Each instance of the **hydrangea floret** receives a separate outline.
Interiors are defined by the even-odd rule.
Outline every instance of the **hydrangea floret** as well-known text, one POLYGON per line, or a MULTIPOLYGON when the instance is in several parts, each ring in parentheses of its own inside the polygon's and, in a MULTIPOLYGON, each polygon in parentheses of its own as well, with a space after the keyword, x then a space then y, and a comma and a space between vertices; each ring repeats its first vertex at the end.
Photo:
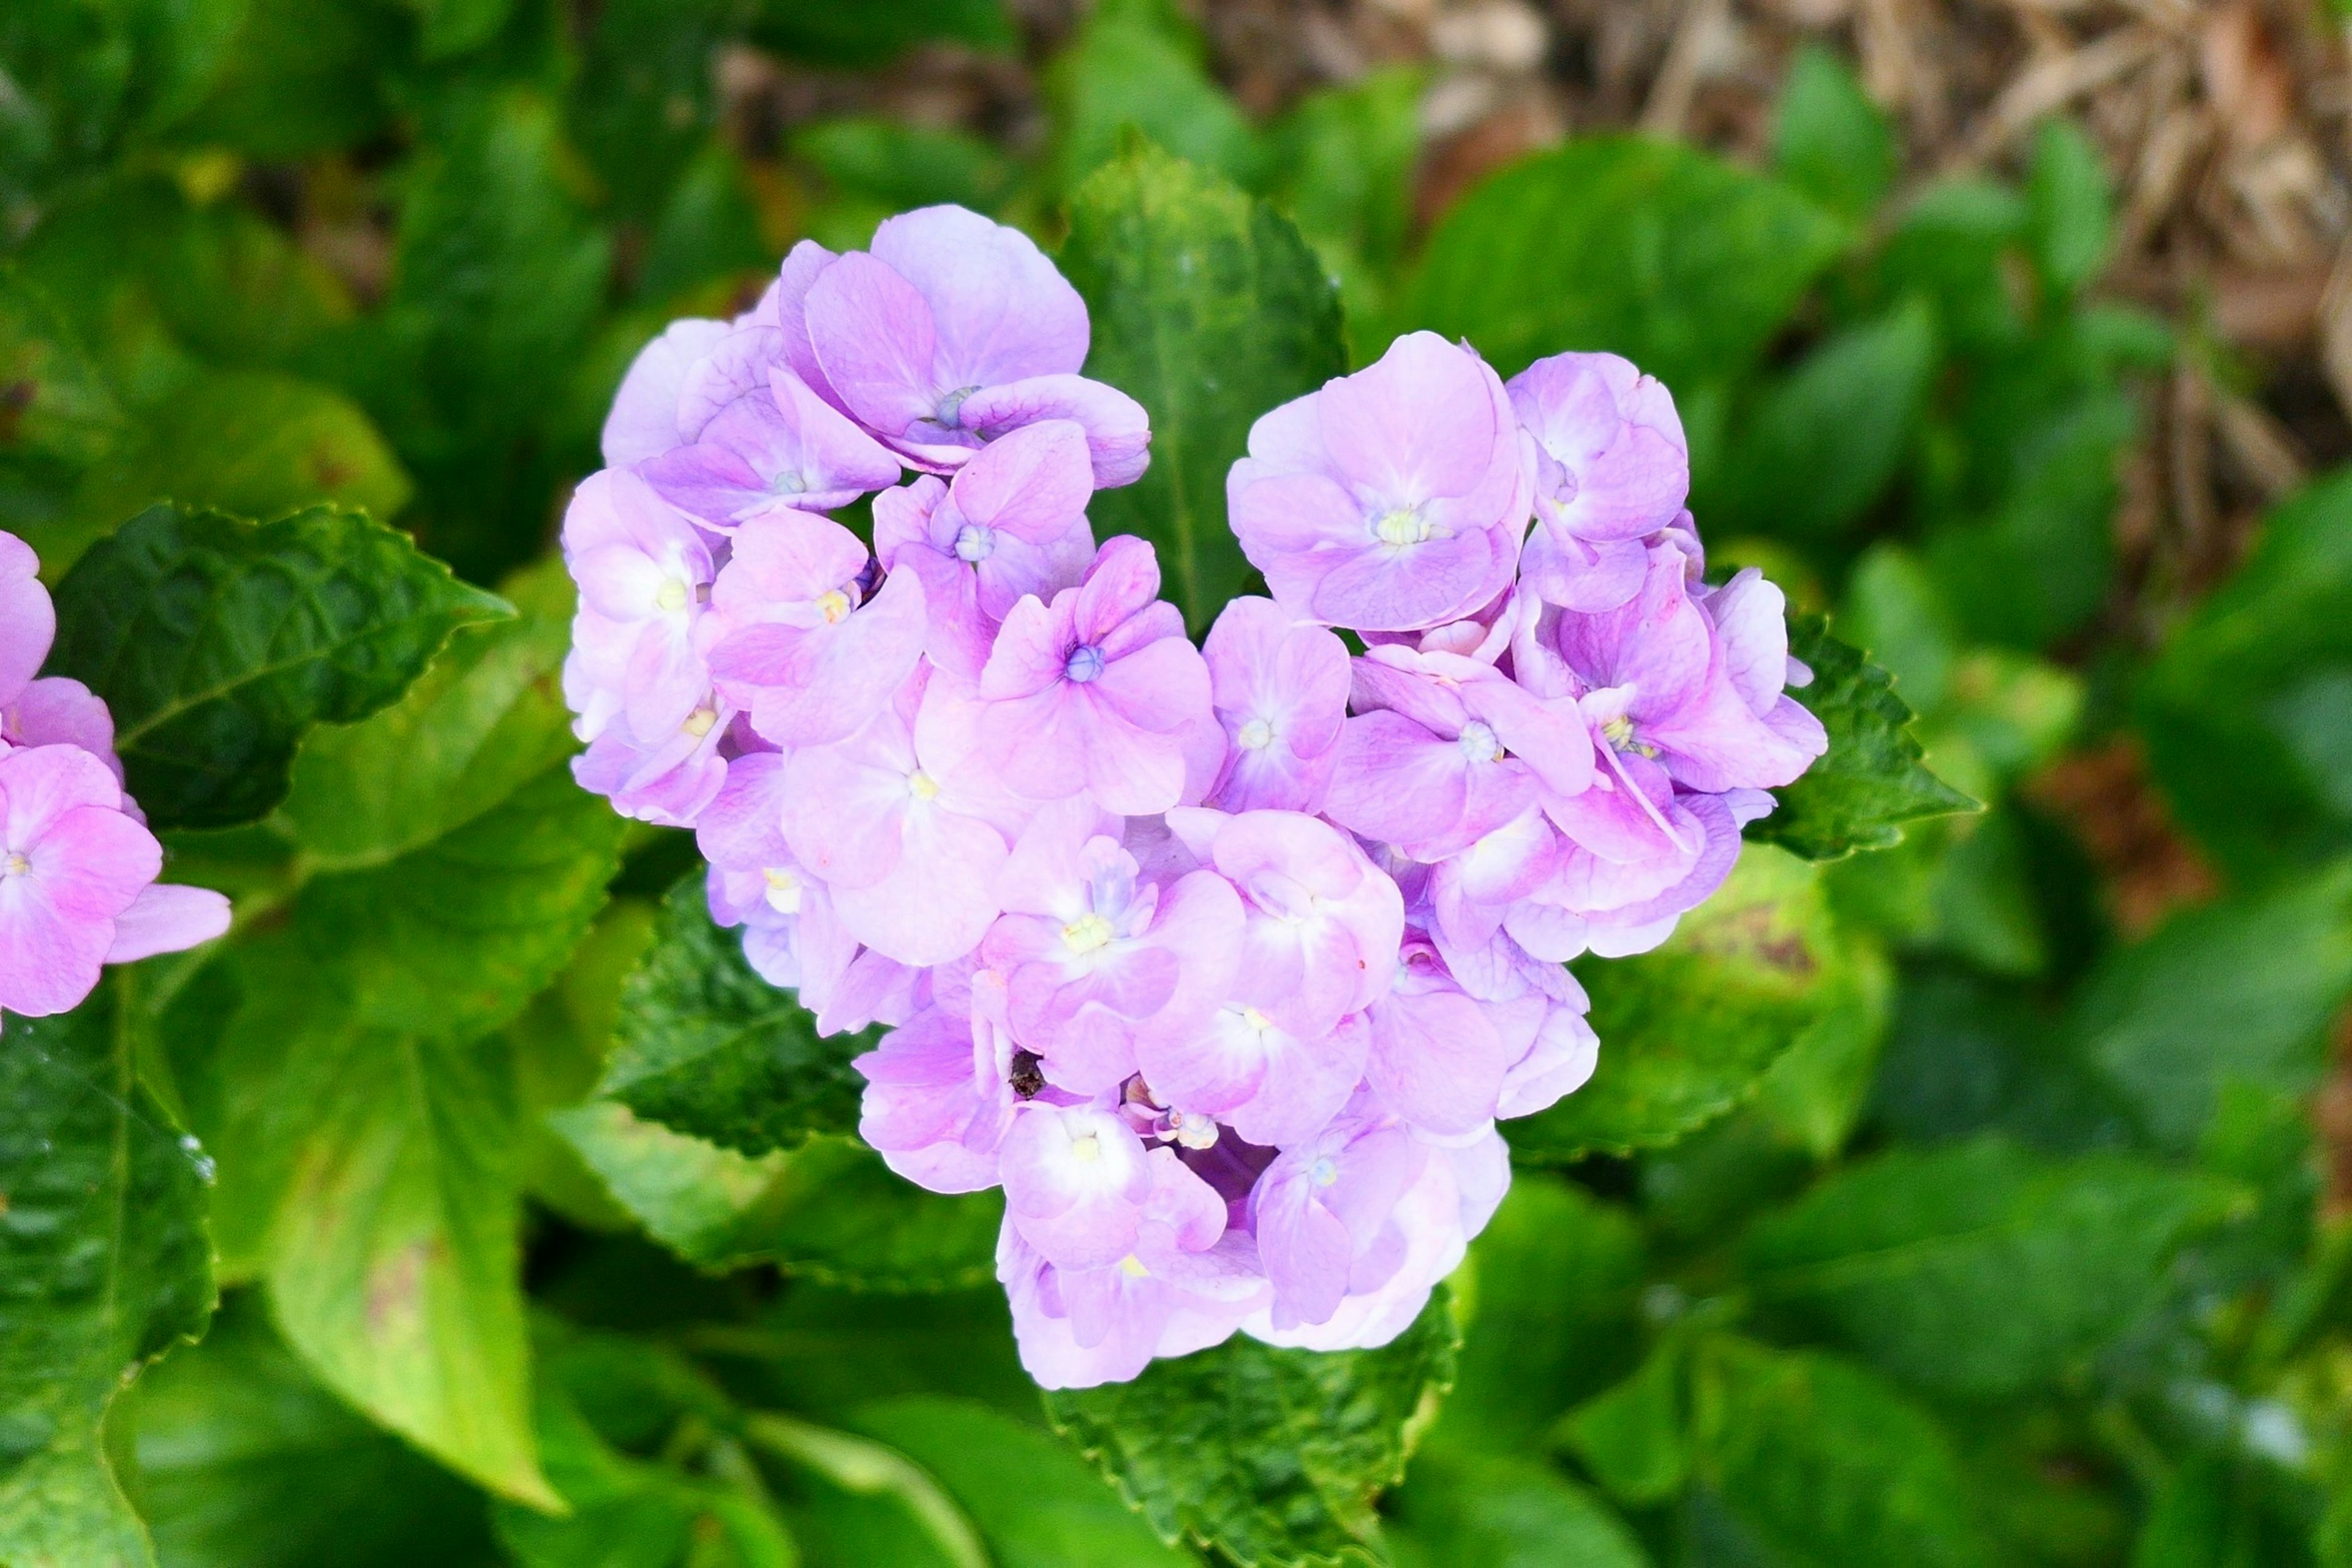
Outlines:
POLYGON ((231 917, 228 900, 210 889, 159 883, 163 850, 123 786, 111 718, 104 701, 71 678, 37 678, 55 637, 55 612, 33 549, 13 535, 0 531, 0 1012, 37 1018, 71 1010, 98 985, 102 967, 191 947, 226 932, 231 917))
POLYGON ((1093 536, 1089 498, 1143 472, 1150 432, 1133 399, 1081 375, 1090 331, 1083 301, 1027 237, 959 208, 934 206, 887 220, 865 253, 798 247, 762 300, 736 321, 676 322, 631 366, 605 430, 606 468, 579 488, 563 534, 582 599, 564 685, 587 746, 576 773, 630 816, 697 829, 712 910, 764 978, 796 991, 824 1033, 887 1026, 867 1055, 861 1135, 904 1177, 941 1192, 1004 1191, 998 1264, 1027 1370, 1050 1388, 1114 1382, 1235 1333, 1309 1349, 1378 1346, 1403 1330, 1493 1213, 1510 1179, 1496 1121, 1540 1111, 1589 1079, 1601 1049, 1567 959, 1649 950, 1728 876, 1748 823, 1827 748, 1820 722, 1785 693, 1811 677, 1788 653, 1780 594, 1751 570, 1711 588, 1689 511, 1686 446, 1667 390, 1615 355, 1560 353, 1505 382, 1465 345, 1412 332, 1371 365, 1264 415, 1228 480, 1231 525, 1272 595, 1235 598, 1194 647, 1145 540, 1093 536), (873 490, 871 543, 826 514, 873 490))

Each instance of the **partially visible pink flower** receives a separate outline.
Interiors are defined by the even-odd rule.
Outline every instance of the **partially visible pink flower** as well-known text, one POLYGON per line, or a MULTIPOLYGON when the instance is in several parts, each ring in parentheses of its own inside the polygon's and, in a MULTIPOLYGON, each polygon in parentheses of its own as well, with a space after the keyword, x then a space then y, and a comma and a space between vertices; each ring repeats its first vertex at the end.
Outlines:
POLYGON ((921 586, 910 578, 888 580, 866 601, 869 558, 865 545, 839 523, 812 514, 788 511, 762 514, 746 521, 735 537, 733 553, 713 586, 709 664, 721 696, 747 710, 753 731, 782 747, 817 744, 845 739, 879 710, 914 671, 924 642, 925 613, 921 586))
POLYGON ((1538 361, 1507 384, 1510 403, 1536 447, 1535 508, 1543 543, 1522 573, 1548 600, 1581 611, 1599 611, 1622 603, 1639 589, 1643 571, 1643 540, 1675 521, 1689 486, 1687 444, 1671 395, 1661 384, 1614 354, 1570 353, 1538 361))
POLYGON ((34 551, 13 534, 0 532, 0 709, 13 705, 39 671, 54 638, 55 618, 50 595, 37 578, 38 560, 34 551))
MULTIPOLYGON (((1030 1245, 1056 1264, 1083 1268, 1115 1263, 1134 1249, 1153 1177, 1143 1144, 1123 1119, 1109 1111, 1085 1106, 1060 1107, 1032 1100, 1016 1111, 1000 1154, 1008 1219, 1030 1245)), ((1222 1230, 1223 1206, 1213 1202, 1209 1223, 1222 1230)))
POLYGON ((1371 1037, 1365 1082, 1381 1105, 1433 1140, 1458 1141, 1477 1135, 1495 1116, 1504 1078, 1517 1055, 1501 1037, 1486 1007, 1464 991, 1431 942, 1408 940, 1390 994, 1370 1007, 1371 1037))
POLYGON ((835 915, 826 888, 797 861, 784 837, 785 759, 780 752, 761 752, 740 756, 724 764, 724 784, 695 821, 698 846, 711 868, 708 899, 714 921, 724 927, 742 926, 746 960, 771 984, 800 992, 803 1006, 819 1011, 855 960, 859 944, 835 915))
POLYGON ((999 1078, 992 1084, 970 1016, 935 1007, 885 1035, 877 1049, 856 1058, 852 1065, 866 1079, 858 1135, 900 1174, 935 1192, 977 1192, 999 1184, 999 1149, 1011 1121, 1011 1102, 999 1078))
MULTIPOLYGON (((1085 304, 1028 237, 961 207, 942 205, 900 215, 879 225, 870 251, 809 260, 798 313, 817 374, 811 384, 913 464, 938 472, 952 471, 989 440, 1046 419, 1072 420, 1085 428, 1097 488, 1123 485, 1139 477, 1148 461, 1149 421, 1141 406, 1116 389, 1079 375, 1091 336, 1085 304)), ((788 290, 779 290, 779 318, 792 314, 788 290)))
POLYGON ((193 946, 226 931, 231 910, 223 895, 205 889, 153 885, 162 864, 162 848, 149 830, 124 813, 125 801, 111 773, 95 756, 73 745, 17 748, 0 757, 0 1010, 37 1018, 77 1006, 98 984, 101 965, 193 946))
POLYGON ((604 462, 614 468, 626 468, 656 456, 689 439, 678 427, 681 394, 695 364, 734 330, 728 322, 688 317, 673 322, 639 352, 625 374, 603 427, 602 447, 604 462))
POLYGON ((1228 474, 1228 511, 1245 554, 1264 574, 1276 601, 1300 617, 1361 630, 1412 630, 1460 618, 1497 596, 1511 582, 1530 507, 1530 475, 1516 421, 1500 381, 1472 351, 1424 331, 1400 337, 1375 364, 1265 414, 1252 426, 1248 453, 1228 474))
POLYGON ((605 469, 581 483, 567 510, 562 537, 563 554, 582 595, 563 679, 582 738, 593 742, 618 718, 638 747, 659 746, 677 731, 708 692, 710 677, 695 645, 695 628, 715 572, 709 549, 692 523, 632 472, 605 469))
POLYGON ((1181 612, 1158 597, 1160 573, 1152 548, 1141 540, 1121 535, 1104 543, 1080 585, 1057 592, 1049 605, 1025 596, 1008 614, 981 679, 982 739, 990 760, 1010 786, 1040 802, 1087 793, 1107 811, 1128 816, 1155 815, 1179 804, 1186 793, 1189 736, 1197 730, 1214 731, 1208 667, 1185 635, 1181 612))
POLYGON ((767 384, 755 387, 723 408, 704 426, 696 440, 642 462, 636 471, 666 499, 719 531, 729 531, 751 517, 780 510, 822 512, 845 506, 862 495, 896 483, 901 471, 898 459, 815 395, 781 363, 771 369, 767 384))
POLYGON ((1312 813, 1320 809, 1336 759, 1350 681, 1346 646, 1327 627, 1298 620, 1270 600, 1248 595, 1229 602, 1209 631, 1203 649, 1211 677, 1213 706, 1227 742, 1226 759, 1211 795, 1212 803, 1229 812, 1272 808, 1312 813))
POLYGON ((575 781, 592 793, 606 795, 620 815, 666 826, 690 826, 724 784, 728 766, 720 750, 737 712, 707 690, 675 730, 654 742, 638 742, 625 723, 607 728, 571 762, 575 781))

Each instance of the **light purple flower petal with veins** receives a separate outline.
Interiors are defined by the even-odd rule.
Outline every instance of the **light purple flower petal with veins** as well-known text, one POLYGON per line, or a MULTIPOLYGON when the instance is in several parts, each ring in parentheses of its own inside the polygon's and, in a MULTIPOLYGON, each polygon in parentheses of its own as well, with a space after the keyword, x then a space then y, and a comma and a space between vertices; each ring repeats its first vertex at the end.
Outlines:
POLYGON ((1265 1272, 1275 1289, 1269 1321, 1277 1330, 1328 1322, 1356 1282, 1370 1283, 1363 1267, 1390 1226, 1398 1200, 1417 1178, 1431 1154, 1394 1119, 1349 1112, 1334 1120, 1315 1136, 1285 1150, 1260 1179, 1250 1197, 1250 1214, 1265 1272))
POLYGON ((1511 405, 1537 447, 1535 503, 1538 519, 1559 541, 1623 542, 1643 539, 1675 520, 1690 485, 1687 443, 1671 395, 1662 384, 1614 353, 1567 353, 1538 360, 1507 384, 1511 405))
POLYGON ((862 1099, 859 1136, 900 1174, 935 1192, 958 1193, 983 1190, 999 1183, 999 1150, 1012 1120, 1008 1100, 991 1088, 978 1068, 973 1027, 968 1016, 932 1009, 885 1035, 877 1049, 855 1058, 852 1064, 868 1081, 862 1099))
POLYGON ((0 532, 0 708, 12 707, 37 673, 54 639, 55 616, 49 594, 37 575, 39 562, 34 551, 13 534, 0 532))
POLYGON ((124 814, 121 791, 104 764, 77 747, 56 745, 14 750, 0 757, 0 1010, 35 1018, 70 1010, 92 991, 117 937, 117 923, 162 868, 162 847, 145 827, 124 814))
POLYGON ((1105 809, 1125 816, 1154 815, 1177 805, 1188 793, 1188 752, 1193 732, 1216 736, 1207 666, 1184 634, 1181 615, 1158 597, 1160 572, 1150 545, 1124 535, 1105 542, 1081 585, 1056 593, 1050 605, 1027 596, 1012 607, 981 677, 982 737, 991 761, 1010 786, 1042 802, 1087 792, 1105 809))
POLYGON ((1299 617, 1364 630, 1411 630, 1456 620, 1491 601, 1509 584, 1531 503, 1528 460, 1501 384, 1474 353, 1425 331, 1399 338, 1377 363, 1265 415, 1252 428, 1248 454, 1228 475, 1228 513, 1246 556, 1265 574, 1275 598, 1299 617))
MULTIPOLYGON (((112 717, 105 703, 79 681, 64 676, 37 679, 23 688, 11 702, 0 703, 0 742, 8 746, 73 745, 91 753, 108 767, 120 784, 124 777, 122 766, 114 751, 112 717)), ((137 815, 135 806, 126 804, 126 810, 137 815)))
POLYGON ((895 484, 901 473, 900 460, 810 391, 788 368, 779 364, 770 372, 770 384, 753 388, 715 414, 693 444, 678 447, 639 465, 638 471, 665 499, 720 531, 730 531, 749 518, 785 509, 819 512, 846 506, 866 493, 895 484))
POLYGON ((602 431, 602 452, 608 468, 622 468, 656 457, 690 438, 678 427, 682 393, 696 364, 735 329, 724 321, 688 318, 675 321, 637 353, 625 375, 602 431))
POLYGON ((1123 1120, 1109 1111, 1085 1107, 1055 1107, 1033 1100, 1017 1110, 999 1153, 1009 1218, 1029 1244, 1055 1264, 1083 1269, 1115 1263, 1134 1249, 1153 1178, 1143 1144, 1123 1120))
POLYGON ((714 567, 709 549, 691 521, 631 472, 608 468, 581 483, 567 510, 562 541, 567 564, 580 589, 580 610, 573 626, 583 677, 593 672, 593 686, 617 676, 617 702, 604 706, 581 695, 583 738, 593 740, 604 731, 599 718, 615 713, 639 746, 664 744, 688 720, 709 691, 709 677, 695 642, 714 567))
POLYGON ((1350 683, 1347 647, 1334 633, 1314 623, 1299 621, 1269 599, 1249 596, 1229 602, 1207 634, 1203 652, 1211 677, 1213 703, 1227 741, 1227 755, 1210 801, 1227 812, 1271 808, 1313 813, 1320 809, 1335 762, 1350 683))
POLYGON ((1493 1118, 1504 1076, 1516 1054, 1507 1049, 1483 1006, 1461 989, 1430 942, 1407 941, 1391 994, 1370 1007, 1371 1042, 1365 1081, 1382 1105, 1426 1135, 1440 1141, 1474 1136, 1493 1118))

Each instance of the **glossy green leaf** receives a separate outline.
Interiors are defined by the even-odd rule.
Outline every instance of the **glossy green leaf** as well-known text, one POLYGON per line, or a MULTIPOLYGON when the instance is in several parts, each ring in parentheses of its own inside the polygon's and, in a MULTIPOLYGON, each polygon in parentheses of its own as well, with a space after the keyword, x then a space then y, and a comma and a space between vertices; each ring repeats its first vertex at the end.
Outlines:
POLYGON ((1845 964, 1811 868, 1768 847, 1750 845, 1723 889, 1683 918, 1674 936, 1652 954, 1580 964, 1577 972, 1592 998, 1591 1019, 1602 1042, 1599 1067, 1589 1084, 1545 1112, 1507 1124, 1506 1138, 1521 1157, 1565 1159, 1593 1149, 1620 1152, 1667 1144, 1753 1093, 1766 1069, 1836 1003, 1845 964))
POLYGON ((2234 1079, 2290 1094, 2307 1092, 2322 1071, 2328 1025, 2352 989, 2352 863, 2339 860, 2297 881, 2179 914, 2143 942, 2113 952, 2088 978, 2074 1005, 2069 1032, 2083 1054, 2136 1110, 2149 1134, 2168 1149, 2189 1148, 2209 1121, 2223 1085, 2234 1079))
POLYGON ((272 1335, 257 1296, 230 1297, 202 1345, 176 1353, 140 1380, 109 1419, 135 1457, 137 1501, 167 1568, 301 1568, 330 1560, 345 1568, 409 1568, 425 1562, 445 1568, 486 1568, 499 1560, 489 1537, 488 1512, 478 1492, 360 1415, 316 1382, 272 1335))
POLYGON ((48 669, 81 679, 109 702, 131 790, 157 826, 223 826, 258 817, 283 795, 294 746, 313 723, 356 721, 395 700, 456 626, 502 615, 500 601, 458 583, 393 530, 322 508, 259 526, 219 514, 157 507, 133 520, 79 561, 56 593, 59 630, 48 669))
POLYGON ((1244 1568, 1318 1568, 1325 1564, 1374 1563, 1372 1500, 1402 1475, 1418 1414, 1452 1383, 1457 1338, 1450 1301, 1442 1287, 1414 1323, 1394 1341, 1379 1349, 1328 1352, 1277 1349, 1239 1334, 1217 1347, 1150 1365, 1133 1382, 1047 1393, 1045 1405, 1056 1427, 1100 1466, 1164 1540, 1212 1546, 1244 1568))
POLYGON ((1935 1391, 1976 1397, 2009 1395, 2057 1375, 2121 1331, 2154 1300, 2173 1252, 2198 1229, 2222 1215, 2233 1199, 2227 1185, 2116 1154, 2053 1161, 1997 1139, 1891 1152, 1847 1169, 1750 1231, 1741 1256, 1761 1298, 1802 1322, 1825 1329, 1899 1379, 1935 1391))
POLYGON ((203 1334, 215 1300, 203 1156, 135 1079, 133 1036, 140 1024, 127 980, 110 978, 74 1012, 35 1021, 10 1016, 0 1057, 0 1562, 37 1568, 105 1568, 153 1563, 145 1531, 130 1509, 100 1448, 100 1422, 128 1379, 175 1343, 203 1334))
POLYGON ((1773 165, 1780 178, 1829 211, 1850 219, 1865 218, 1892 187, 1900 161, 1893 126, 1865 93, 1852 68, 1837 55, 1816 44, 1806 44, 1791 58, 1775 110, 1772 130, 1773 165))
POLYGON ((998 1568, 1092 1568, 1098 1563, 1171 1568, 1192 1561, 1188 1553, 1168 1549, 1079 1457, 1042 1430, 968 1401, 918 1396, 862 1405, 847 1417, 848 1425, 908 1456, 935 1478, 977 1528, 998 1568))
POLYGON ((1226 471, 1245 452, 1250 426, 1265 411, 1313 390, 1346 368, 1337 295, 1319 263, 1287 219, 1213 174, 1146 146, 1130 151, 1090 178, 1072 197, 1070 234, 1059 263, 1087 302, 1095 336, 1086 372, 1134 395, 1152 416, 1151 465, 1137 484, 1098 493, 1088 511, 1099 533, 1139 533, 1158 547, 1165 595, 1181 606, 1197 635, 1245 584, 1251 573, 1225 519, 1226 471))
POLYGON ((1753 359, 1810 285, 1848 242, 1845 227, 1791 190, 1687 145, 1618 135, 1583 138, 1507 167, 1460 199, 1432 233, 1409 300, 1410 325, 1466 337, 1507 376, 1543 355, 1568 350, 1616 351, 1687 397, 1692 387, 1732 374, 1753 359))
POLYGON ((624 990, 615 1045, 599 1091, 644 1118, 751 1156, 800 1143, 814 1133, 853 1130, 864 1081, 849 1062, 873 1045, 874 1033, 819 1037, 812 1016, 788 991, 773 986, 753 971, 742 953, 740 931, 717 927, 709 915, 702 875, 697 871, 671 890, 653 945, 624 990))
POLYGON ((1649 1560, 1630 1531, 1604 1504, 1548 1466, 1518 1457, 1432 1454, 1416 1458, 1393 1505, 1401 1528, 1390 1531, 1391 1556, 1404 1568, 1423 1564, 1451 1568, 1526 1568, 1572 1564, 1579 1568, 1646 1568, 1649 1560))
POLYGON ((551 1114, 551 1121, 621 1204, 652 1236, 697 1266, 724 1270, 773 1261, 793 1274, 854 1289, 926 1291, 978 1285, 992 1279, 1002 1204, 993 1194, 950 1196, 929 1192, 891 1173, 873 1152, 844 1138, 818 1137, 792 1149, 752 1157, 635 1117, 620 1103, 600 1101, 551 1114))
POLYGON ((1929 1415, 1865 1370, 1825 1354, 1773 1351, 1724 1335, 1705 1341, 1695 1359, 1693 1376, 1695 1455, 1701 1478, 1776 1562, 1795 1568, 1842 1568, 1859 1563, 1902 1563, 1918 1568, 1973 1568, 1994 1560, 1948 1440, 1929 1415))
POLYGON ((1772 814, 1747 829, 1749 839, 1772 844, 1810 859, 1833 859, 1860 849, 1886 847, 1901 841, 1900 824, 1975 809, 1978 804, 1937 778, 1923 763, 1924 749, 1909 730, 1914 712, 1894 690, 1886 672, 1831 635, 1824 617, 1801 615, 1790 619, 1790 652, 1812 671, 1813 680, 1790 694, 1823 722, 1830 747, 1796 782, 1774 793, 1780 804, 1772 814))

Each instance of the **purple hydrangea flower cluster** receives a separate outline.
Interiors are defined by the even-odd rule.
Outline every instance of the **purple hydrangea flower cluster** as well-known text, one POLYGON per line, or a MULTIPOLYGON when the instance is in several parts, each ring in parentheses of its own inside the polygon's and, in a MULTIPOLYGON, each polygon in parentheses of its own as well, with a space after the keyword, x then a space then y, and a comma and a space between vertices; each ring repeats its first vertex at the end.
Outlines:
POLYGON ((1821 726, 1783 689, 1810 677, 1788 657, 1780 594, 1753 571, 1706 586, 1679 423, 1665 390, 1613 355, 1557 355, 1505 384, 1470 349, 1415 332, 1372 366, 1265 415, 1229 479, 1232 524, 1273 595, 1234 600, 1195 648, 1144 541, 1093 538, 1089 498, 1143 471, 1150 432, 1131 400, 1078 375, 1089 333, 1084 305, 1027 238, 956 208, 929 208, 883 224, 869 255, 798 247, 761 304, 735 322, 677 322, 631 368, 604 435, 609 467, 580 487, 563 536, 582 597, 565 687, 588 744, 578 776, 631 815, 698 831, 712 911, 769 981, 796 989, 824 1033, 888 1026, 867 1056, 861 1134, 900 1173, 938 1192, 1004 1191, 999 1259, 1025 1365, 1047 1387, 1111 1382, 1240 1331, 1285 1346, 1376 1346, 1409 1324, 1502 1199, 1509 1172, 1496 1121, 1541 1110, 1587 1080, 1599 1048, 1566 958, 1649 949, 1728 875, 1747 822, 1826 747, 1821 726), (825 511, 873 489, 871 548, 825 511))
POLYGON ((124 793, 111 717, 105 702, 77 679, 37 677, 55 637, 55 612, 34 552, 16 536, 0 531, 0 1011, 35 1018, 69 1011, 99 984, 101 966, 189 948, 224 933, 231 918, 227 899, 210 889, 157 883, 163 854, 134 801, 124 793))

